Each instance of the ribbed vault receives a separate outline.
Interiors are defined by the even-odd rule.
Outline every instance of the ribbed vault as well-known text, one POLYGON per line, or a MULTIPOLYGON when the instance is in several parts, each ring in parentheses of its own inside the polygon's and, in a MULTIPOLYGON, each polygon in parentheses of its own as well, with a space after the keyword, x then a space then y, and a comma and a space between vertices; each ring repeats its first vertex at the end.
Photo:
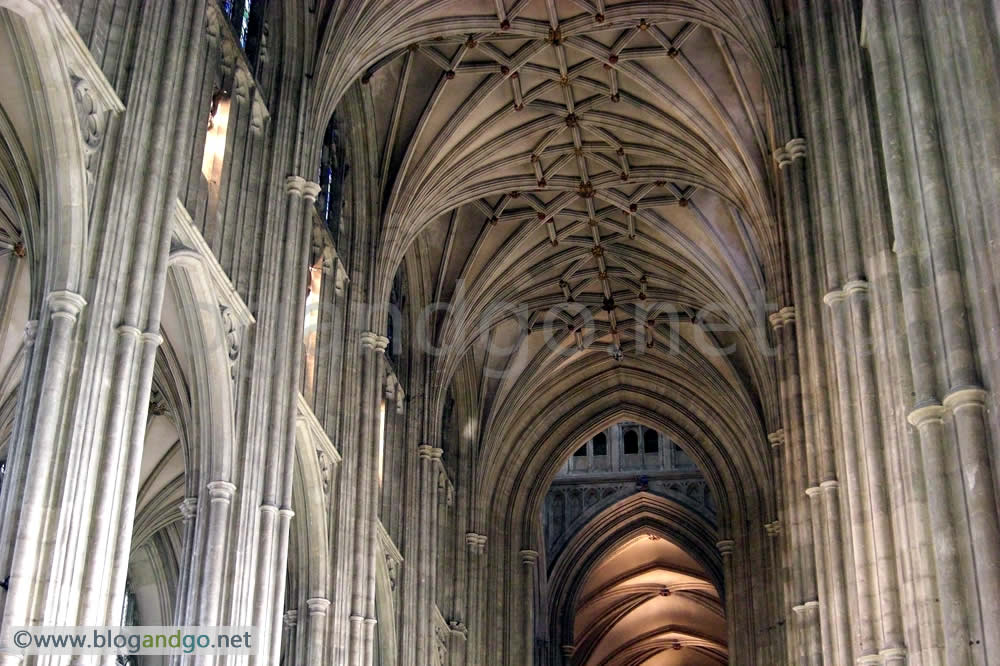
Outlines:
POLYGON ((550 595, 550 635, 562 655, 570 655, 572 664, 658 664, 727 664, 728 653, 725 618, 717 587, 721 581, 718 558, 714 548, 715 528, 671 500, 641 491, 603 511, 575 534, 565 552, 552 563, 549 577, 550 595))
MULTIPOLYGON (((693 8, 652 2, 597 3, 527 0, 514 3, 407 3, 393 18, 400 45, 383 33, 384 52, 365 65, 362 77, 378 141, 377 171, 383 210, 377 294, 387 293, 396 269, 407 252, 419 256, 424 300, 440 313, 426 321, 423 343, 442 349, 429 397, 431 413, 441 413, 445 390, 463 363, 471 361, 479 375, 483 401, 492 405, 523 400, 539 382, 573 363, 659 352, 703 367, 718 391, 736 396, 740 412, 762 422, 776 421, 774 379, 767 356, 766 312, 776 306, 783 283, 770 181, 773 120, 769 112, 774 72, 760 53, 755 11, 722 6, 693 8), (733 15, 747 20, 737 28, 733 15)), ((500 417, 484 404, 483 422, 500 417)))
MULTIPOLYGON (((787 301, 774 183, 779 86, 768 12, 756 3, 571 0, 457 0, 450 2, 362 3, 355 14, 337 8, 328 18, 326 41, 341 40, 335 61, 321 57, 316 71, 325 119, 354 76, 373 140, 369 165, 381 220, 375 262, 373 330, 386 328, 388 296, 399 268, 405 265, 411 306, 428 315, 413 328, 414 344, 434 354, 426 387, 414 389, 423 404, 422 440, 443 447, 446 458, 475 459, 472 526, 498 544, 496 570, 512 575, 511 553, 537 548, 539 506, 556 468, 577 441, 625 417, 669 433, 698 463, 719 502, 719 539, 773 519, 767 433, 778 428, 777 392, 766 316, 787 301), (455 413, 461 442, 444 441, 440 423, 450 396, 460 396, 455 413)), ((504 613, 515 623, 518 601, 497 589, 504 613)), ((748 567, 736 566, 737 586, 747 585, 748 567)), ((747 548, 759 535, 742 535, 747 548)))

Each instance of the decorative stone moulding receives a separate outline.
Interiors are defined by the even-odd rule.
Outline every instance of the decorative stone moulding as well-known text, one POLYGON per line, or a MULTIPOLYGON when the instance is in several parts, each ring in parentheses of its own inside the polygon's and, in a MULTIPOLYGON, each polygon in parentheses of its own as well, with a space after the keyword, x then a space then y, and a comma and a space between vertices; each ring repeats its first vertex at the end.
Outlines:
POLYGON ((72 322, 75 321, 80 313, 87 304, 86 300, 80 295, 74 292, 63 290, 59 290, 50 292, 45 299, 52 317, 64 318, 72 322))
POLYGON ((796 138, 787 142, 784 146, 780 146, 773 151, 773 157, 778 166, 779 170, 791 164, 797 159, 806 155, 806 147, 804 138, 796 138))
POLYGON ((947 411, 943 405, 935 403, 918 407, 910 411, 907 416, 908 422, 915 427, 919 428, 929 423, 935 422, 942 422, 947 411))
POLYGON ((466 534, 466 543, 471 552, 476 554, 480 554, 485 552, 487 540, 486 536, 470 532, 466 534))
POLYGON ((963 408, 973 407, 980 408, 986 404, 988 394, 984 389, 977 387, 966 387, 953 390, 945 396, 942 402, 944 407, 948 410, 953 413, 963 408))

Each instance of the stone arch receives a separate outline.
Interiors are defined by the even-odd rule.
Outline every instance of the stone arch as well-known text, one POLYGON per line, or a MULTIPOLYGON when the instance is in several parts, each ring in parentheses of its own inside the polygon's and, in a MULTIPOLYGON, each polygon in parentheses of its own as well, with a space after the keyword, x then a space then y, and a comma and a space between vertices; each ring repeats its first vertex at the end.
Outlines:
POLYGON ((223 319, 224 305, 220 304, 217 293, 200 256, 193 252, 182 251, 171 254, 161 328, 165 339, 174 340, 173 348, 180 354, 179 363, 187 379, 192 421, 188 460, 186 465, 188 496, 197 496, 205 483, 212 481, 232 481, 237 453, 235 437, 233 385, 229 382, 218 382, 217 377, 230 377, 239 352, 238 343, 233 342, 223 319))
POLYGON ((374 666, 397 666, 398 642, 396 634, 396 606, 387 557, 384 552, 384 548, 380 544, 376 552, 375 575, 375 606, 377 622, 376 626, 378 647, 374 666))
POLYGON ((640 492, 624 499, 599 513, 573 537, 555 562, 551 564, 548 577, 549 633, 553 663, 559 663, 561 646, 573 644, 573 616, 584 582, 608 553, 639 534, 653 533, 676 544, 705 566, 712 583, 721 594, 724 589, 722 560, 715 545, 717 540, 716 529, 690 510, 673 501, 648 492, 640 492))
MULTIPOLYGON (((749 456, 761 441, 742 451, 740 437, 763 438, 763 434, 731 422, 704 402, 699 406, 696 392, 685 406, 672 396, 674 380, 659 375, 660 393, 647 390, 634 379, 641 376, 634 368, 617 368, 611 373, 616 379, 611 388, 604 389, 583 400, 559 405, 554 414, 543 414, 547 403, 519 416, 516 424, 494 424, 495 430, 506 433, 499 438, 506 442, 493 452, 504 451, 480 468, 479 502, 482 524, 489 526, 489 566, 498 573, 491 592, 497 600, 496 630, 488 638, 490 650, 516 656, 520 639, 499 632, 500 625, 518 626, 525 616, 524 601, 516 590, 523 589, 524 563, 519 560, 522 551, 537 551, 543 542, 538 519, 546 491, 554 475, 577 442, 586 440, 620 420, 629 420, 660 431, 686 448, 701 470, 719 504, 719 538, 733 541, 732 570, 727 574, 726 595, 745 595, 750 588, 752 570, 763 568, 764 536, 763 524, 769 519, 771 508, 767 498, 771 480, 765 467, 749 456), (513 447, 514 441, 536 441, 533 447, 513 447)), ((730 625, 733 642, 754 640, 764 610, 751 616, 730 619, 740 626, 730 625)), ((754 652, 753 644, 732 646, 748 655, 754 652)), ((750 604, 763 608, 763 600, 755 599, 750 604)), ((499 445, 488 440, 487 447, 499 445)))
MULTIPOLYGON (((34 147, 32 165, 37 190, 38 214, 25 220, 24 234, 32 271, 30 319, 38 319, 45 294, 52 291, 81 292, 83 288, 89 225, 88 174, 84 140, 100 140, 100 128, 81 127, 81 121, 101 123, 99 106, 110 104, 113 111, 121 111, 121 104, 110 90, 101 88, 102 81, 91 75, 71 38, 72 26, 62 26, 63 14, 44 0, 4 0, 0 5, 0 35, 9 40, 15 55, 17 75, 28 136, 19 128, 19 134, 34 147)), ((7 104, 18 104, 17 88, 5 87, 7 104)))

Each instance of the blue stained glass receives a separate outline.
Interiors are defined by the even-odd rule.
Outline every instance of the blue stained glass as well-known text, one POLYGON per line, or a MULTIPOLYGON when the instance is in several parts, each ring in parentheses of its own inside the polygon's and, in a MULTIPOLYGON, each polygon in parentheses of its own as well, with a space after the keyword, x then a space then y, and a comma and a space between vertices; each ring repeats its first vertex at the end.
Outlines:
POLYGON ((245 49, 247 40, 249 26, 251 3, 252 5, 253 0, 245 0, 243 7, 242 19, 239 39, 240 41, 241 48, 245 49))

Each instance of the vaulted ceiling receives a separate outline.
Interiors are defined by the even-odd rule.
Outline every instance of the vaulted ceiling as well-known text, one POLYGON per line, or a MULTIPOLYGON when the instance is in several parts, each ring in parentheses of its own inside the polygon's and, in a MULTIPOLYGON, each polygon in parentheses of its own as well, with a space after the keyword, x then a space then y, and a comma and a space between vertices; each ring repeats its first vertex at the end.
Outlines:
MULTIPOLYGON (((437 367, 438 386, 448 385, 464 362, 477 368, 482 407, 532 391, 572 364, 647 357, 653 365, 671 365, 665 355, 683 355, 688 372, 733 395, 733 409, 763 421, 773 380, 760 344, 768 304, 780 279, 779 240, 771 191, 773 122, 769 112, 769 64, 761 47, 767 24, 758 8, 720 3, 609 2, 584 0, 405 2, 381 37, 386 49, 362 69, 361 80, 368 90, 378 147, 383 219, 380 260, 387 268, 404 261, 427 302, 447 311, 432 321, 428 341, 447 348, 437 367)), ((483 408, 484 423, 497 414, 483 408)))
POLYGON ((576 649, 573 663, 589 666, 675 666, 711 666, 728 663, 726 640, 726 624, 718 593, 708 579, 702 566, 676 545, 653 532, 634 537, 611 552, 593 568, 578 596, 574 630, 576 649))

